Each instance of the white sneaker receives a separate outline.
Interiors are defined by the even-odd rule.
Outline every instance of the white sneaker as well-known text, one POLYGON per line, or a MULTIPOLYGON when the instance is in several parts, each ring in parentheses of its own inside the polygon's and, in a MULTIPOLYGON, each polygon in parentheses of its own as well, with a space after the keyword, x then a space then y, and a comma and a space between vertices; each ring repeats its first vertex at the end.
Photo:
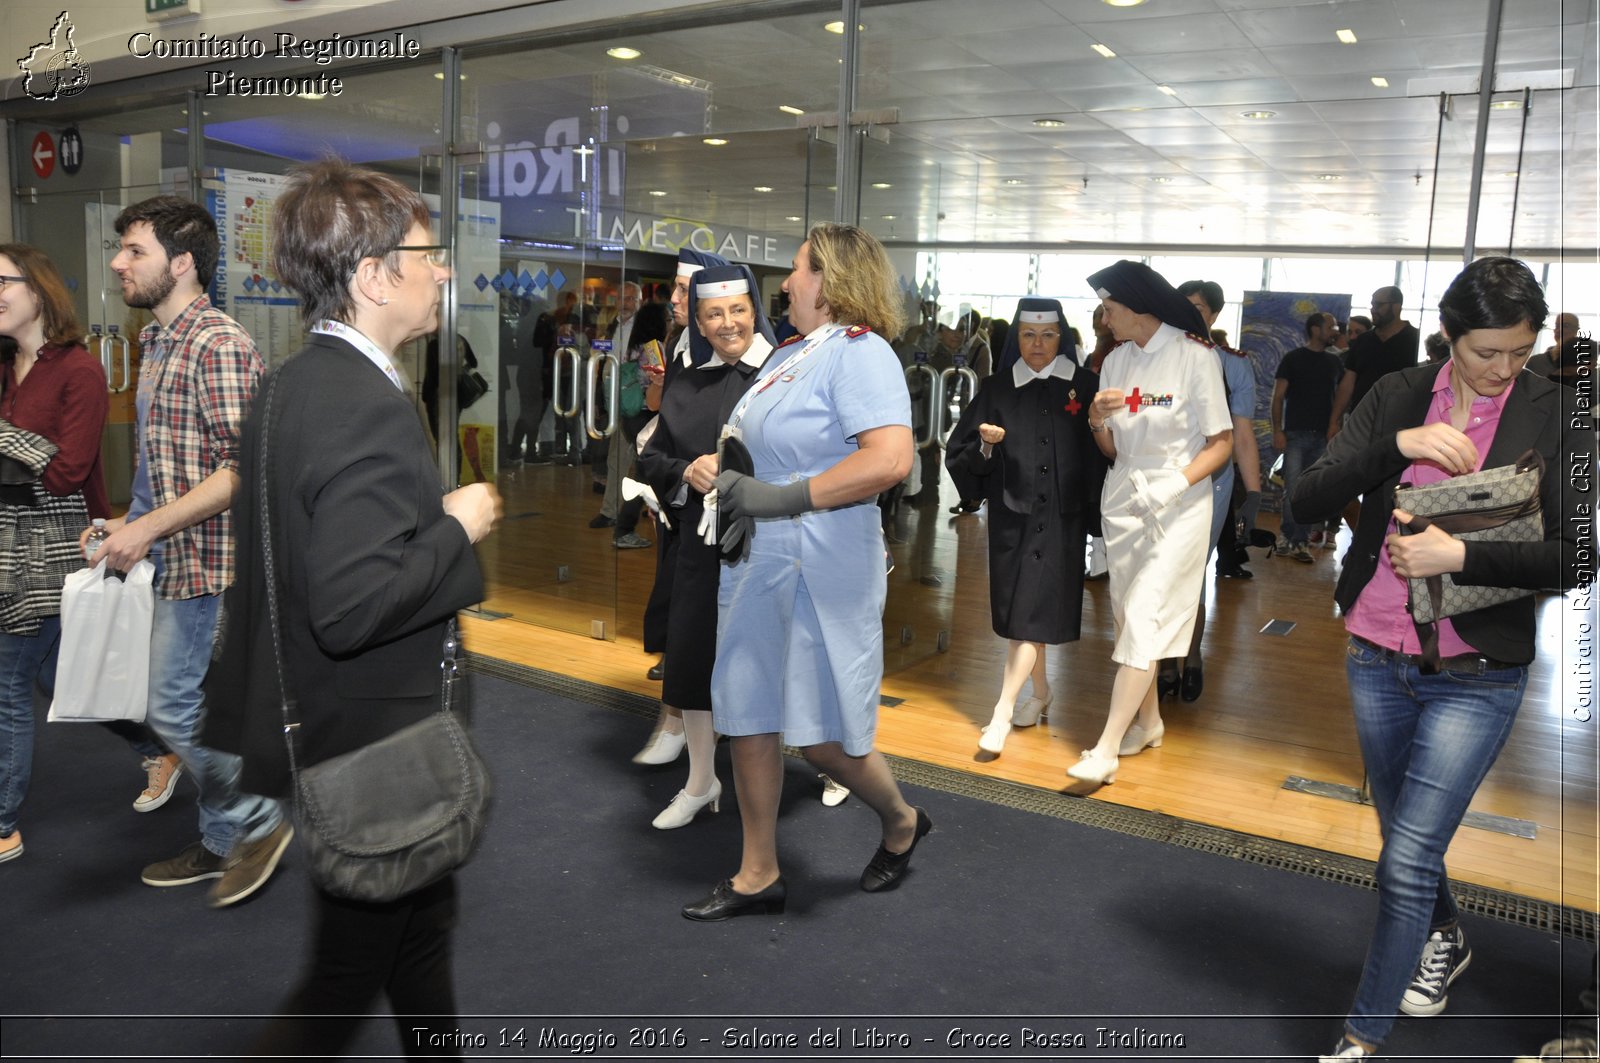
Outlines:
POLYGON ((849 798, 851 791, 825 773, 819 773, 819 778, 824 786, 821 798, 823 805, 827 807, 837 807, 849 798))
POLYGON ((1447 989, 1470 964, 1472 954, 1460 925, 1449 931, 1433 931, 1425 944, 1412 980, 1400 1003, 1400 1009, 1408 1015, 1426 1017, 1438 1014, 1448 1005, 1447 989))
POLYGON ((686 733, 681 731, 676 733, 668 732, 659 725, 645 745, 632 759, 633 763, 643 765, 661 765, 673 762, 682 752, 686 745, 686 733))
POLYGON ((713 814, 719 811, 721 791, 720 781, 714 778, 711 786, 705 794, 700 796, 690 795, 686 789, 681 789, 665 809, 653 821, 651 825, 657 829, 666 830, 679 828, 688 825, 704 807, 709 806, 713 814))
POLYGON ((1365 1059, 1374 1055, 1361 1045, 1344 1036, 1332 1054, 1326 1054, 1319 1057, 1319 1063, 1340 1063, 1340 1061, 1365 1059))

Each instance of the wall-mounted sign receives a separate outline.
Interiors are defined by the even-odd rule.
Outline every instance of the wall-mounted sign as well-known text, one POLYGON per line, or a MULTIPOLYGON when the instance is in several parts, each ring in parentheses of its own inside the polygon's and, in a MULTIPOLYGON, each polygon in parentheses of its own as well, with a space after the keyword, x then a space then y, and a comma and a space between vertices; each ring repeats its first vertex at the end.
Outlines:
POLYGON ((30 147, 29 158, 34 172, 39 179, 48 179, 53 172, 56 162, 56 152, 54 140, 48 132, 41 131, 35 135, 30 147))
POLYGON ((76 175, 82 167, 84 156, 84 147, 81 135, 76 127, 69 127, 60 134, 57 142, 59 162, 63 172, 69 175, 76 175))

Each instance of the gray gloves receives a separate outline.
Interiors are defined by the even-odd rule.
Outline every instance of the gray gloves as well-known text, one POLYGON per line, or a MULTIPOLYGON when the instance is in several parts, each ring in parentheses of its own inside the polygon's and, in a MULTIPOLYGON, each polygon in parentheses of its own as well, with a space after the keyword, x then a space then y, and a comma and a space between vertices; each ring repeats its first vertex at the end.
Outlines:
POLYGON ((809 479, 803 479, 789 484, 773 485, 746 474, 734 471, 724 471, 715 478, 717 520, 721 530, 719 545, 723 558, 731 562, 743 559, 748 554, 755 518, 790 516, 810 511, 814 508, 810 494, 809 479))

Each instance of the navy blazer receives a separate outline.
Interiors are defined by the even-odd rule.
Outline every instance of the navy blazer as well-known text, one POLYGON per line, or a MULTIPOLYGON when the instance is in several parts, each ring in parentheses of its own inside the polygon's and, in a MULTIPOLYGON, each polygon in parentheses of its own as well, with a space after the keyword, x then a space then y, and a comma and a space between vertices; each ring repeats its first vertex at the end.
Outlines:
MULTIPOLYGON (((1577 406, 1576 393, 1526 371, 1519 375, 1504 407, 1483 468, 1511 465, 1530 448, 1544 455, 1547 467, 1540 496, 1546 538, 1540 543, 1467 542, 1464 568, 1454 579, 1462 584, 1564 591, 1592 578, 1595 424, 1591 409, 1577 406)), ((1412 462, 1398 450, 1397 432, 1424 424, 1433 397, 1432 386, 1440 367, 1432 362, 1387 374, 1378 380, 1331 442, 1323 457, 1297 479, 1290 496, 1296 520, 1312 524, 1337 517, 1349 502, 1360 496, 1363 502, 1352 545, 1345 557, 1334 596, 1342 611, 1349 612, 1375 571, 1394 507, 1394 489, 1412 462)), ((1451 618, 1457 634, 1485 656, 1512 664, 1529 664, 1534 658, 1535 597, 1527 597, 1451 618)))
POLYGON ((244 757, 242 789, 276 796, 288 791, 288 770, 257 520, 260 488, 257 471, 264 398, 276 381, 271 410, 270 495, 286 665, 303 724, 300 734, 309 764, 367 745, 436 711, 441 693, 441 651, 449 620, 484 596, 480 570, 465 528, 443 511, 439 473, 414 403, 364 355, 341 338, 313 334, 307 347, 267 376, 246 424, 235 509, 238 554, 235 584, 227 591, 225 641, 208 677, 207 744, 244 757))

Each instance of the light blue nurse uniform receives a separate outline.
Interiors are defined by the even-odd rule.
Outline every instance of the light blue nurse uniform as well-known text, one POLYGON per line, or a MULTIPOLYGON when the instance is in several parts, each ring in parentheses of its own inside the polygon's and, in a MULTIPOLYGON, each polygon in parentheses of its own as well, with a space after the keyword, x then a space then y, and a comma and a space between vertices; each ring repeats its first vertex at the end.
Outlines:
MULTIPOLYGON (((873 748, 882 671, 882 615, 886 594, 886 551, 875 497, 857 503, 796 516, 756 520, 748 558, 721 568, 716 662, 712 680, 713 719, 718 732, 734 736, 782 732, 786 742, 799 747, 838 741, 850 756, 865 756, 873 748)), ((858 449, 854 438, 862 431, 893 425, 910 426, 910 398, 900 363, 886 340, 860 328, 836 333, 749 401, 738 423, 759 480, 780 485, 819 475, 858 449)), ((767 368, 778 367, 809 338, 782 346, 768 359, 767 368)))

